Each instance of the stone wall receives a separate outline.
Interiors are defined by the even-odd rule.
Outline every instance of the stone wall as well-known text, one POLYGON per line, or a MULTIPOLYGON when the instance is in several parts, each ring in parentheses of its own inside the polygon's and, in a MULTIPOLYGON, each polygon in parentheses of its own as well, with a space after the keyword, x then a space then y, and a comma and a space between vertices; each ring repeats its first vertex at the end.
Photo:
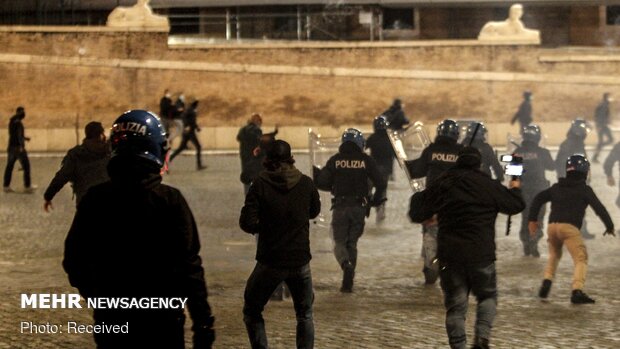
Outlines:
MULTIPOLYGON (((328 126, 338 129, 351 125, 367 125, 398 96, 405 102, 405 111, 412 120, 421 120, 431 124, 443 118, 478 119, 494 124, 507 122, 518 108, 523 90, 533 90, 534 120, 541 122, 568 122, 579 115, 589 118, 604 91, 620 97, 620 52, 616 50, 559 48, 551 49, 521 45, 482 45, 475 41, 420 41, 414 42, 251 44, 230 45, 202 44, 167 46, 167 34, 159 32, 134 32, 97 29, 55 28, 41 33, 39 28, 0 27, 0 86, 4 87, 0 97, 0 118, 8 119, 17 105, 25 106, 27 113, 26 126, 33 129, 78 129, 95 118, 108 124, 124 110, 135 108, 158 110, 158 102, 165 87, 174 92, 184 91, 188 99, 200 99, 199 123, 206 127, 240 127, 251 113, 257 111, 263 113, 267 123, 289 127, 328 126)), ((231 147, 229 142, 224 145, 212 145, 216 148, 231 147)))

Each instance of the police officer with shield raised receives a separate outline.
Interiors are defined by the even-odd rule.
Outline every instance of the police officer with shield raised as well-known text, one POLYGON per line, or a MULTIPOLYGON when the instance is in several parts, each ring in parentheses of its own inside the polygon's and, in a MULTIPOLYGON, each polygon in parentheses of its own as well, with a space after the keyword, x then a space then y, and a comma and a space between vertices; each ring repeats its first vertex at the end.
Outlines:
POLYGON ((353 128, 349 128, 342 134, 342 141, 338 153, 330 158, 323 169, 314 168, 315 183, 320 190, 330 191, 332 195, 332 219, 331 226, 334 242, 334 254, 343 271, 343 279, 340 291, 346 293, 352 292, 357 258, 357 242, 363 233, 365 222, 371 207, 376 207, 384 202, 387 183, 374 160, 364 152, 364 138, 362 132, 353 128), (370 181, 375 188, 374 194, 370 196, 371 188, 370 181))
MULTIPOLYGON (((455 166, 459 151, 464 147, 457 143, 459 136, 459 126, 454 120, 446 119, 439 123, 437 127, 437 135, 434 142, 423 150, 419 159, 406 161, 407 169, 412 179, 426 177, 426 184, 427 188, 441 173, 455 166)), ((436 217, 433 217, 422 223, 423 240, 422 247, 422 256, 424 259, 424 264, 423 271, 426 284, 434 284, 438 277, 438 266, 436 262, 438 227, 436 217)))

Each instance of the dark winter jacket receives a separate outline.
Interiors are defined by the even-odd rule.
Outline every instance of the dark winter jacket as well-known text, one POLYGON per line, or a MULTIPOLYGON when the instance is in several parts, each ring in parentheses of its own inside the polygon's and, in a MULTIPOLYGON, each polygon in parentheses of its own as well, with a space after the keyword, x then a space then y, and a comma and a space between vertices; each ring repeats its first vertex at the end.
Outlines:
POLYGON ((196 111, 194 108, 190 107, 184 111, 182 117, 184 128, 184 133, 192 133, 196 132, 199 128, 197 124, 197 116, 196 111))
POLYGON ((174 113, 173 112, 172 100, 165 96, 160 99, 160 115, 159 115, 161 118, 170 119, 172 118, 174 113))
POLYGON ((556 183, 548 189, 537 194, 532 203, 529 215, 529 221, 537 221, 538 213, 542 205, 551 201, 551 211, 549 217, 549 223, 565 223, 573 225, 580 229, 584 218, 586 208, 590 206, 601 219, 608 230, 614 231, 614 225, 609 214, 596 195, 590 186, 586 185, 585 176, 581 178, 576 178, 570 176, 567 178, 560 178, 558 183, 556 183))
POLYGON ((67 155, 62 160, 61 167, 55 175, 44 194, 45 201, 51 201, 67 182, 71 182, 74 193, 76 197, 76 205, 79 205, 80 201, 90 187, 108 181, 107 166, 110 156, 110 151, 108 143, 92 139, 85 139, 81 145, 76 146, 68 151, 67 155))
POLYGON ((509 189, 479 170, 465 169, 457 167, 448 170, 433 182, 424 191, 414 194, 411 199, 409 214, 412 221, 420 223, 437 214, 438 224, 438 245, 437 256, 440 261, 451 263, 480 264, 488 263, 495 260, 495 223, 498 213, 511 214, 517 214, 525 208, 520 189, 509 189))
POLYGON ((547 170, 551 171, 555 169, 555 164, 549 151, 532 142, 523 142, 521 146, 516 148, 514 152, 517 155, 523 157, 523 164, 524 172, 521 178, 522 184, 522 189, 525 191, 539 191, 548 187, 548 183, 545 172, 547 170))
POLYGON ((603 165, 604 172, 607 177, 612 176, 612 171, 614 166, 616 162, 620 162, 620 143, 617 143, 612 149, 606 159, 603 165))
POLYGON ((242 165, 253 157, 253 150, 260 145, 260 139, 262 135, 261 127, 253 123, 248 123, 245 127, 240 128, 236 138, 239 143, 239 152, 242 163, 242 165))
POLYGON ((201 259, 199 255, 200 245, 197 227, 190 208, 179 190, 161 183, 158 167, 149 165, 143 158, 116 156, 109 161, 108 170, 111 180, 91 188, 79 204, 65 243, 65 252, 63 266, 68 275, 71 285, 77 288, 84 297, 188 297, 188 308, 195 325, 207 322, 212 314, 207 299, 207 291, 201 259))
POLYGON ((386 130, 377 130, 369 136, 366 142, 366 148, 370 149, 370 155, 381 168, 385 171, 384 174, 389 175, 393 172, 393 165, 395 154, 391 143, 387 134, 386 130))
POLYGON ((609 125, 610 121, 610 113, 609 102, 608 100, 604 100, 599 103, 599 104, 595 110, 594 119, 597 127, 601 127, 609 125))
POLYGON ((427 186, 435 180, 440 174, 454 166, 458 157, 459 151, 464 147, 455 140, 447 137, 439 136, 433 142, 423 150, 420 158, 414 160, 406 161, 407 168, 411 178, 419 178, 426 177, 426 184, 427 186))
POLYGON ((587 157, 587 152, 586 154, 584 139, 576 136, 571 133, 570 132, 567 136, 566 140, 561 143, 555 160, 556 166, 556 171, 558 178, 565 177, 566 175, 566 162, 569 157, 574 154, 582 154, 587 157))
POLYGON ((316 184, 319 189, 331 192, 337 202, 341 198, 359 198, 361 204, 370 194, 370 186, 368 180, 370 180, 375 188, 375 192, 372 200, 377 202, 382 200, 385 196, 387 185, 387 180, 381 174, 375 161, 368 155, 363 152, 357 145, 352 142, 344 142, 339 148, 339 152, 328 160, 325 166, 316 178, 316 184))
MULTIPOLYGON (((498 157, 495 152, 491 145, 481 140, 476 139, 471 145, 480 151, 482 157, 481 160, 481 170, 485 173, 491 176, 491 169, 495 177, 495 178, 501 182, 504 178, 504 171, 502 166, 499 162, 498 157)), ((470 138, 465 138, 462 144, 467 145, 470 143, 470 138)))
POLYGON ((308 263, 311 259, 309 236, 309 220, 316 217, 319 213, 321 206, 318 192, 310 177, 304 175, 292 165, 283 163, 280 168, 273 171, 263 171, 257 180, 253 182, 246 197, 244 206, 241 211, 239 222, 241 229, 251 234, 258 234, 258 244, 256 256, 256 260, 261 263, 272 267, 287 268, 293 268, 302 266, 308 263))
POLYGON ((11 148, 17 147, 24 148, 25 146, 25 140, 24 127, 22 121, 22 117, 18 115, 14 115, 10 120, 8 128, 9 130, 9 138, 8 147, 11 148))
POLYGON ((518 110, 513 117, 511 121, 511 125, 518 121, 521 127, 526 126, 533 122, 532 111, 532 107, 530 99, 525 99, 520 105, 518 110))
POLYGON ((382 115, 386 116, 388 123, 388 128, 395 130, 400 130, 404 128, 404 126, 410 123, 409 119, 405 115, 404 111, 400 105, 397 106, 393 105, 389 109, 385 111, 382 115))

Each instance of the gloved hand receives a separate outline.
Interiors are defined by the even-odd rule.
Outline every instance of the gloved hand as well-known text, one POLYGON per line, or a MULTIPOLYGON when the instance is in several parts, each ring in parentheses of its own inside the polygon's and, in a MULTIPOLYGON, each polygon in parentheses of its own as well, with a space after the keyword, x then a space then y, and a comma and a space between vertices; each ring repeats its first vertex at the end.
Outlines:
POLYGON ((387 201, 387 198, 383 197, 382 198, 378 198, 375 196, 373 196, 370 201, 369 204, 371 207, 376 207, 380 206, 385 202, 387 201))
POLYGON ((316 181, 319 176, 321 172, 321 169, 316 166, 313 166, 312 169, 313 170, 312 175, 313 180, 316 181))
POLYGON ((214 317, 211 316, 204 324, 196 325, 193 326, 192 329, 194 333, 193 338, 193 349, 211 349, 212 345, 215 340, 215 331, 213 327, 214 321, 214 317))
POLYGON ((610 230, 606 230, 603 234, 603 236, 607 235, 611 235, 615 237, 616 236, 614 230, 612 229, 610 230))

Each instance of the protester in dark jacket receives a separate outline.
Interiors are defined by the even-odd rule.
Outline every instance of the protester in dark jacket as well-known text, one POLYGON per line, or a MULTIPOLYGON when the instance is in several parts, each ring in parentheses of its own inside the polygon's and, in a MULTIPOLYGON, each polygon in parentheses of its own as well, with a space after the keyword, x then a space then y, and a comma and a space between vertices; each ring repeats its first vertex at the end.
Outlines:
POLYGON ((610 104, 611 98, 609 93, 604 93, 602 100, 598 105, 595 110, 594 116, 595 124, 598 136, 598 141, 595 153, 593 157, 593 162, 597 163, 600 152, 604 146, 612 144, 614 141, 612 133, 609 127, 610 121, 610 104))
POLYGON ((44 194, 45 203, 44 208, 47 213, 52 206, 52 201, 54 197, 62 188, 67 182, 71 182, 73 191, 76 198, 76 207, 90 187, 104 182, 109 179, 106 168, 110 157, 110 149, 105 137, 103 125, 99 122, 89 122, 85 128, 85 138, 82 144, 70 149, 67 154, 62 160, 61 167, 55 175, 44 194))
POLYGON ((510 182, 512 189, 508 189, 479 170, 481 162, 480 152, 472 147, 466 147, 459 152, 456 167, 448 170, 429 185, 427 189, 412 196, 409 215, 413 222, 424 222, 436 214, 439 226, 437 257, 439 261, 441 282, 446 310, 446 327, 451 348, 462 349, 466 348, 465 317, 467 312, 468 296, 471 290, 477 298, 477 318, 476 322, 474 348, 488 348, 491 328, 496 314, 497 294, 495 262, 496 257, 495 230, 495 223, 498 213, 515 214, 521 211, 525 206, 520 192, 518 180, 510 182))
POLYGON ((576 304, 593 303, 595 301, 582 291, 584 287, 587 267, 587 252, 580 231, 587 207, 591 206, 604 223, 606 228, 604 235, 610 234, 615 236, 614 225, 609 214, 586 181, 590 167, 589 162, 583 154, 574 154, 565 161, 567 175, 550 188, 537 194, 532 203, 529 215, 529 228, 531 235, 535 234, 539 224, 539 210, 546 202, 551 202, 551 210, 548 221, 548 235, 549 259, 544 272, 544 280, 538 295, 542 298, 547 298, 562 252, 564 244, 573 258, 574 268, 571 302, 576 304))
POLYGON ((239 223, 241 228, 248 233, 258 235, 258 244, 256 257, 257 263, 247 282, 245 293, 244 320, 252 348, 268 348, 267 340, 262 312, 272 293, 283 280, 291 291, 297 320, 297 348, 312 348, 314 341, 314 329, 312 311, 313 296, 311 275, 309 263, 311 259, 309 235, 309 220, 316 217, 320 211, 320 198, 312 179, 304 175, 295 167, 289 144, 280 139, 271 143, 266 152, 265 169, 251 185, 241 212, 239 223))
POLYGON ((244 193, 247 194, 250 184, 257 178, 259 173, 262 169, 262 165, 264 158, 264 146, 275 140, 278 131, 277 126, 273 132, 263 134, 261 128, 262 122, 262 118, 260 114, 254 113, 251 117, 246 126, 240 128, 236 138, 239 143, 239 153, 241 161, 241 170, 240 179, 244 186, 244 193))
POLYGON ((14 165, 16 161, 19 161, 23 171, 24 188, 26 193, 32 193, 36 187, 31 184, 30 164, 27 152, 25 148, 25 142, 31 140, 27 137, 25 137, 24 127, 22 122, 26 115, 24 107, 16 107, 16 114, 11 117, 8 128, 9 134, 9 139, 7 151, 8 155, 4 176, 3 187, 3 192, 10 192, 14 191, 10 187, 14 165))
MULTIPOLYGON (((616 162, 620 162, 620 141, 612 149, 605 160, 603 166, 604 172, 607 177, 607 184, 612 187, 616 185, 616 182, 613 176, 612 172, 616 162)), ((620 192, 616 200, 616 206, 620 207, 620 192)))
POLYGON ((201 152, 201 145, 197 137, 197 132, 201 131, 200 127, 197 124, 197 115, 196 111, 199 102, 197 101, 192 102, 190 106, 183 114, 183 122, 184 126, 182 140, 180 146, 174 151, 170 157, 170 162, 183 151, 186 150, 189 142, 193 144, 196 151, 196 169, 199 170, 205 169, 207 167, 202 165, 201 152))
POLYGON ((523 100, 519 107, 518 111, 516 112, 511 121, 511 125, 518 121, 520 130, 523 130, 523 128, 533 122, 532 111, 532 106, 531 102, 532 98, 532 93, 529 91, 523 91, 523 100))
POLYGON ((393 104, 385 111, 381 114, 387 118, 388 125, 390 129, 395 130, 400 130, 410 123, 409 119, 405 115, 401 99, 396 98, 398 99, 394 99, 393 104))
MULTIPOLYGON (((83 297, 176 298, 185 299, 193 324, 194 348, 210 348, 214 338, 213 319, 207 297, 207 291, 201 259, 199 255, 200 243, 196 224, 191 211, 182 194, 176 189, 161 183, 160 170, 164 163, 167 145, 164 129, 154 115, 142 110, 132 110, 119 117, 113 127, 111 137, 113 154, 108 166, 110 181, 91 188, 81 201, 65 242, 65 256, 63 265, 72 286, 76 287, 83 297)), ((94 309, 95 325, 129 325, 128 334, 94 333, 98 349, 149 348, 184 349, 184 312, 182 307, 161 309, 94 309)))

